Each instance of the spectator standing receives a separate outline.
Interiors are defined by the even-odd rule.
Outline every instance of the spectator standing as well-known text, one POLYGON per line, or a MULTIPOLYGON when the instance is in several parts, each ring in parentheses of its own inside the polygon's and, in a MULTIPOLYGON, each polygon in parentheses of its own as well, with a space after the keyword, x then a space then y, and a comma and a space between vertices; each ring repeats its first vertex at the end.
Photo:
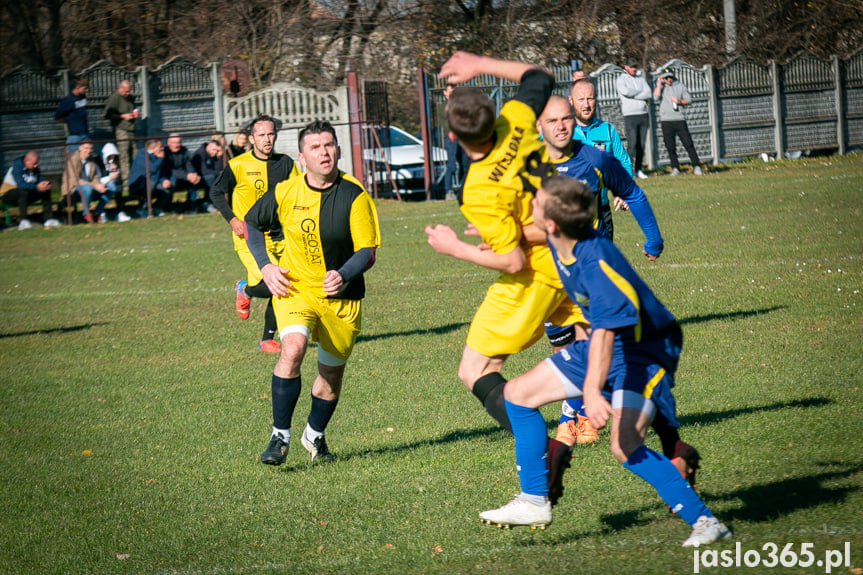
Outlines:
POLYGON ((164 148, 160 140, 155 138, 145 141, 145 147, 138 151, 130 167, 129 184, 130 193, 139 197, 140 201, 138 213, 139 217, 148 217, 148 208, 147 199, 149 178, 149 190, 153 215, 158 216, 164 215, 165 206, 169 205, 170 194, 162 185, 160 177, 164 154, 164 148))
MULTIPOLYGON (((63 98, 55 111, 54 120, 66 123, 67 130, 67 144, 75 144, 88 137, 89 133, 87 113, 87 104, 88 80, 84 78, 75 78, 70 94, 63 98)), ((69 146, 70 153, 74 151, 75 146, 69 146)))
POLYGON ((645 154, 645 142, 650 124, 648 110, 648 105, 652 97, 651 89, 644 77, 638 70, 636 61, 628 57, 624 62, 624 74, 617 76, 616 87, 620 98, 622 115, 624 116, 628 153, 630 157, 632 166, 632 172, 638 179, 647 179, 646 175, 642 170, 645 154))
POLYGON ((693 167, 693 173, 698 176, 703 174, 697 152, 694 146, 682 108, 691 104, 691 96, 686 86, 676 78, 673 71, 669 68, 665 68, 657 80, 654 92, 654 98, 660 100, 660 118, 664 143, 666 147, 672 169, 671 176, 680 175, 678 158, 676 148, 676 138, 680 138, 681 142, 688 154, 693 167))
POLYGON ((131 94, 131 83, 127 80, 122 80, 118 85, 117 91, 110 95, 105 104, 105 118, 110 121, 119 152, 121 176, 122 180, 131 188, 130 169, 132 160, 136 154, 137 147, 134 139, 135 135, 135 123, 139 116, 139 111, 135 107, 134 100, 131 94))
POLYGON ((171 208, 171 200, 174 192, 181 190, 187 190, 186 211, 195 211, 197 207, 197 191, 202 177, 196 172, 192 162, 192 155, 182 143, 182 137, 176 133, 171 133, 168 138, 161 169, 162 188, 168 192, 168 199, 167 208, 171 208))
MULTIPOLYGON (((596 95, 594 83, 585 78, 573 83, 570 90, 569 101, 572 107, 576 122, 573 134, 573 138, 609 154, 613 155, 620 163, 630 176, 632 175, 632 164, 616 130, 612 124, 599 119, 596 115, 596 95)), ((607 237, 613 240, 613 224, 612 211, 609 206, 608 189, 605 185, 599 191, 601 203, 599 216, 605 223, 607 230, 607 237)))
POLYGON ((77 149, 68 156, 62 182, 61 197, 68 202, 76 193, 81 198, 83 219, 88 223, 106 222, 105 206, 117 191, 116 179, 103 183, 101 170, 96 160, 92 157, 93 147, 92 140, 85 139, 80 141, 77 149), (95 195, 98 201, 94 210, 90 211, 90 203, 95 195))
POLYGON ((48 227, 60 227, 60 222, 53 217, 50 181, 42 178, 39 166, 39 154, 32 149, 23 156, 16 159, 5 175, 0 190, 0 201, 8 205, 17 205, 19 209, 19 230, 31 229, 32 225, 27 216, 27 209, 29 205, 38 201, 42 201, 43 209, 43 226, 48 227))

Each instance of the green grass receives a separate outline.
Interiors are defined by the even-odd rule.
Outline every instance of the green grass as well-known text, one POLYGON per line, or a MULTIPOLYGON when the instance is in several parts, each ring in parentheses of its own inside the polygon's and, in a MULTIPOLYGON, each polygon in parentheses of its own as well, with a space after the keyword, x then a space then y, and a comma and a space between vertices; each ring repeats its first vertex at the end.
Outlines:
MULTIPOLYGON (((275 357, 257 352, 264 308, 255 300, 250 321, 240 322, 233 311, 233 283, 242 276, 224 221, 216 214, 0 234, 0 471, 0 573, 692 573, 694 553, 679 546, 690 530, 642 482, 615 464, 604 431, 597 445, 577 448, 566 491, 548 531, 500 530, 479 523, 477 512, 504 504, 518 490, 511 437, 499 430, 454 375, 469 321, 494 274, 432 253, 422 229, 439 221, 461 229, 464 222, 454 202, 412 203, 378 202, 384 243, 369 277, 363 331, 348 368, 342 401, 327 434, 337 462, 314 467, 297 441, 281 470, 257 463, 270 429, 269 379, 275 357)), ((810 542, 818 560, 826 550, 851 545, 851 567, 834 568, 833 573, 859 573, 863 563, 863 392, 863 260, 863 162, 854 155, 769 164, 751 163, 718 168, 705 177, 652 177, 644 183, 666 238, 666 254, 653 265, 640 256, 639 232, 628 214, 615 216, 617 243, 684 326, 686 342, 675 389, 683 434, 704 456, 698 491, 713 510, 733 528, 743 551, 810 542)), ((523 373, 548 353, 542 342, 508 361, 504 375, 523 373)), ((311 350, 294 427, 305 421, 315 360, 311 350)), ((551 430, 560 408, 554 404, 545 409, 551 430)), ((789 573, 823 573, 814 567, 784 569, 789 573)), ((715 567, 701 572, 759 572, 715 567)))

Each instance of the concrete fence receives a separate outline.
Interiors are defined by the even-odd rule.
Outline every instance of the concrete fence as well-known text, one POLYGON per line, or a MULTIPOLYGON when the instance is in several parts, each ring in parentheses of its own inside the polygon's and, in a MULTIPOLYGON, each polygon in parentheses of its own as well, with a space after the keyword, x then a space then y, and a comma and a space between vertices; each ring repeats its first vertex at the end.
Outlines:
MULTIPOLYGON (((764 66, 745 59, 737 59, 720 68, 708 66, 698 68, 674 58, 648 74, 648 83, 653 87, 662 69, 671 68, 693 95, 693 103, 684 110, 701 161, 717 164, 763 153, 775 158, 798 152, 836 152, 842 154, 863 145, 863 52, 859 52, 846 59, 835 57, 824 61, 804 51, 782 65, 774 62, 764 66)), ((589 75, 597 87, 597 97, 600 118, 613 123, 625 143, 624 122, 615 83, 623 69, 613 64, 604 64, 589 75)), ((443 101, 443 80, 429 73, 426 101, 434 145, 443 145, 438 140, 444 132, 439 111, 443 101)), ((647 143, 647 162, 650 169, 666 165, 669 157, 661 140, 658 120, 658 102, 650 106, 652 131, 647 143)), ((515 93, 516 85, 483 75, 470 83, 487 93, 500 106, 515 93)), ((571 84, 571 73, 569 67, 555 67, 553 72, 557 80, 556 93, 566 95, 571 84)), ((680 158, 687 158, 685 151, 679 148, 680 158)))

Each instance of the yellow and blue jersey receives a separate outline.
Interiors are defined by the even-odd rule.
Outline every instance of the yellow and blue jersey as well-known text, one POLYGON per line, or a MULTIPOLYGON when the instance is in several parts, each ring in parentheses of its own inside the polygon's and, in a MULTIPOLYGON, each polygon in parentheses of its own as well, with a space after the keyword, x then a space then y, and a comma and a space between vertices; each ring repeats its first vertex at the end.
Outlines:
POLYGON ((676 369, 677 355, 666 350, 664 340, 678 327, 674 317, 657 298, 611 241, 593 234, 586 239, 576 242, 571 259, 564 259, 550 246, 564 289, 572 301, 581 308, 592 329, 616 330, 615 353, 617 360, 630 362, 638 358, 661 365, 672 372, 676 369))
POLYGON ((641 189, 618 161, 612 156, 582 142, 574 141, 572 156, 552 162, 558 174, 583 181, 592 191, 596 199, 596 214, 594 220, 594 229, 599 236, 608 237, 607 223, 599 216, 602 210, 599 191, 604 188, 608 188, 617 196, 625 200, 645 236, 644 248, 647 253, 658 256, 663 250, 663 242, 659 228, 649 202, 641 189))

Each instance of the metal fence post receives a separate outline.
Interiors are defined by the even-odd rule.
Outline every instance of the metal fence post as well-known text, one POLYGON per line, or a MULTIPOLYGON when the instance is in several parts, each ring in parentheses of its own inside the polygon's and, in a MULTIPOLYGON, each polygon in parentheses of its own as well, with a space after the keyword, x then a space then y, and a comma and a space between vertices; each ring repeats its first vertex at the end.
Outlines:
POLYGON ((838 56, 834 55, 831 59, 831 65, 835 82, 834 87, 836 113, 837 115, 837 131, 836 135, 838 146, 838 153, 843 156, 846 152, 846 143, 847 139, 846 128, 846 121, 844 95, 843 86, 842 67, 838 56))
POLYGON ((707 64, 705 68, 707 76, 708 88, 708 113, 710 125, 710 130, 711 150, 713 158, 713 165, 719 165, 721 156, 720 133, 718 107, 718 91, 716 79, 716 73, 712 65, 707 64))
POLYGON ((782 106, 783 98, 781 90, 781 82, 779 66, 775 60, 770 63, 772 82, 772 92, 773 114, 775 123, 774 128, 775 150, 776 148, 777 159, 783 158, 785 153, 783 114, 782 106))
POLYGON ((221 132, 225 131, 224 105, 223 101, 224 97, 220 73, 220 66, 218 62, 211 62, 209 66, 211 74, 211 79, 213 87, 213 104, 215 129, 221 132))

